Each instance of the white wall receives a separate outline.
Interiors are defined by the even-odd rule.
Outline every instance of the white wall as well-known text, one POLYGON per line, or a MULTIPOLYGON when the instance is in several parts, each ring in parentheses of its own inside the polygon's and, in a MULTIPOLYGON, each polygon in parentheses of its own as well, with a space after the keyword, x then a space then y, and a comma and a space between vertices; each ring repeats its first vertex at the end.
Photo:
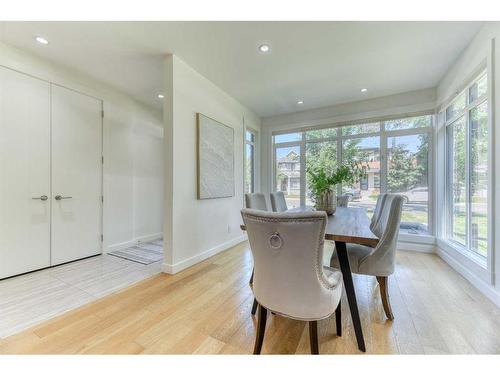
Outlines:
POLYGON ((383 97, 341 104, 327 107, 287 114, 269 117, 262 119, 261 152, 261 158, 263 161, 261 168, 261 187, 264 192, 271 192, 273 187, 271 163, 272 157, 272 144, 271 135, 273 131, 292 129, 308 126, 318 126, 345 122, 349 121, 365 119, 431 110, 435 108, 436 90, 432 88, 431 89, 421 90, 383 97))
POLYGON ((167 99, 164 110, 166 153, 165 157, 166 181, 165 191, 166 195, 165 212, 165 261, 163 268, 165 272, 175 273, 241 241, 245 238, 239 227, 241 223, 240 211, 243 206, 243 140, 244 124, 260 131, 260 118, 175 56, 167 56, 165 63, 165 90, 167 99), (197 200, 196 115, 197 111, 229 126, 234 129, 235 153, 235 196, 228 198, 197 200), (167 232, 172 236, 167 240, 167 232), (171 171, 167 165, 172 165, 171 171))
POLYGON ((103 100, 105 115, 103 125, 103 149, 105 161, 103 170, 104 212, 103 222, 104 236, 104 251, 122 246, 127 246, 137 240, 161 236, 162 229, 163 193, 163 156, 162 134, 163 130, 160 112, 137 103, 126 95, 78 73, 57 65, 0 42, 0 65, 94 96, 103 100))
POLYGON ((133 155, 134 167, 133 171, 134 195, 134 238, 142 238, 163 233, 163 191, 164 187, 163 178, 163 127, 158 126, 158 117, 156 113, 150 112, 146 113, 141 113, 137 116, 132 130, 133 146, 133 155))
MULTIPOLYGON (((437 104, 440 105, 446 102, 469 81, 472 75, 477 73, 482 64, 486 63, 488 71, 489 87, 489 102, 490 120, 494 129, 491 146, 493 152, 491 169, 493 201, 490 206, 493 214, 493 224, 490 231, 492 244, 489 270, 484 270, 466 257, 446 246, 445 242, 438 239, 438 249, 440 256, 495 302, 500 306, 500 252, 500 221, 499 217, 500 209, 500 153, 494 147, 500 144, 500 124, 496 110, 500 105, 500 96, 495 94, 500 92, 500 22, 491 22, 485 24, 454 65, 443 78, 437 88, 437 104)), ((438 176, 444 176, 444 154, 440 154, 437 163, 438 176)), ((444 129, 437 129, 437 140, 444 147, 444 129)), ((438 178, 437 185, 437 191, 444 191, 444 180, 438 178)), ((442 196, 438 199, 443 200, 442 196)))

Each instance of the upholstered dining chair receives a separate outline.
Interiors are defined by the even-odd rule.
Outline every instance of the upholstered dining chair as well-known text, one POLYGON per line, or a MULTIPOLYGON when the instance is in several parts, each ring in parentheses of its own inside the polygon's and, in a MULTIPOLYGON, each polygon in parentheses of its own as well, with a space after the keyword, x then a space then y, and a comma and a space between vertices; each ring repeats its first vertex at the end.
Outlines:
POLYGON ((268 211, 268 207, 265 196, 263 193, 246 193, 245 196, 245 200, 246 208, 260 210, 268 211))
POLYGON ((270 194, 270 198, 272 209, 272 211, 277 212, 282 212, 287 211, 288 207, 284 196, 284 193, 280 191, 281 192, 274 192, 270 194))
POLYGON ((336 316, 337 335, 341 336, 341 312, 340 301, 343 285, 341 272, 335 269, 323 266, 322 262, 325 228, 327 220, 326 212, 319 212, 279 213, 243 209, 241 213, 245 224, 254 260, 254 276, 253 291, 259 305, 259 310, 254 354, 260 354, 265 334, 267 311, 290 318, 309 322, 311 353, 318 354, 317 321, 330 317, 334 312, 336 316))
MULTIPOLYGON (((245 202, 246 208, 259 210, 268 211, 268 207, 265 195, 262 193, 245 193, 245 202)), ((251 314, 255 315, 258 305, 257 300, 254 298, 251 314)), ((249 284, 252 285, 253 283, 254 273, 252 270, 252 274, 250 278, 249 284)))
POLYGON ((383 194, 379 194, 373 214, 371 220, 370 224, 370 228, 372 231, 374 227, 375 227, 378 222, 380 216, 381 210, 385 202, 385 199, 387 195, 386 193, 383 194))
MULTIPOLYGON (((395 265, 395 256, 400 224, 403 201, 403 197, 395 194, 387 194, 381 206, 378 220, 372 229, 372 232, 379 237, 379 243, 375 248, 354 244, 347 244, 347 252, 350 266, 353 273, 375 276, 379 284, 382 303, 386 315, 388 319, 393 320, 394 318, 389 300, 388 287, 388 277, 394 273, 395 265)), ((330 265, 335 268, 339 268, 338 259, 335 252, 332 256, 330 265)))
POLYGON ((348 195, 339 195, 341 196, 337 196, 337 206, 340 207, 348 207, 349 197, 348 195))

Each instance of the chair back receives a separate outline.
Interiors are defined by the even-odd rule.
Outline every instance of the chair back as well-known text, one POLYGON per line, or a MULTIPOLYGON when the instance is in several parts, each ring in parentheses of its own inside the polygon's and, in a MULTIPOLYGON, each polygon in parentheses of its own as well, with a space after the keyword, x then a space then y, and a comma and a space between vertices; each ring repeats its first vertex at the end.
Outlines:
POLYGON ((268 208, 265 196, 263 193, 247 193, 246 192, 245 197, 246 208, 258 210, 268 211, 268 208))
POLYGON ((341 288, 342 284, 341 280, 334 285, 324 276, 322 263, 325 228, 327 221, 327 214, 322 211, 313 211, 292 213, 288 212, 278 213, 244 209, 241 212, 245 225, 254 261, 253 293, 258 302, 268 309, 277 313, 297 319, 308 320, 318 320, 329 316, 335 309, 338 302, 332 296, 332 289, 341 288))
POLYGON ((280 191, 281 192, 274 192, 270 194, 270 198, 272 209, 272 211, 277 212, 283 212, 287 211, 287 204, 284 195, 284 193, 280 191))
MULTIPOLYGON (((381 210, 384 204, 387 194, 383 193, 385 194, 379 194, 373 214, 372 219, 371 217, 370 229, 373 231, 377 224, 380 216, 381 210)), ((373 232, 380 238, 381 234, 382 233, 377 233, 373 232)))
POLYGON ((349 197, 348 195, 341 195, 337 197, 337 206, 340 207, 348 207, 349 197))
POLYGON ((378 276, 388 276, 394 272, 395 264, 395 255, 397 244, 403 204, 403 196, 395 194, 387 194, 380 212, 380 217, 373 231, 377 235, 381 233, 379 242, 373 253, 366 260, 362 262, 362 267, 372 270, 370 274, 375 274, 378 276))

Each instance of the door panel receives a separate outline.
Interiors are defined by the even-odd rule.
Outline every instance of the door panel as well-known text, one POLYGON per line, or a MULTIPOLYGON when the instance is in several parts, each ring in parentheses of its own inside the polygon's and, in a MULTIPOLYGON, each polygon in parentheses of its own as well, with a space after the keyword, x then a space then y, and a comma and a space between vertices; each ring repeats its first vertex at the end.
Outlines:
POLYGON ((50 266, 50 95, 50 87, 48 83, 8 69, 0 67, 0 278, 3 278, 45 267, 50 266), (47 200, 31 199, 47 195, 47 200))
POLYGON ((59 86, 52 85, 52 244, 52 265, 58 264, 101 253, 102 213, 101 190, 102 166, 101 158, 102 152, 101 140, 102 134, 101 101, 59 86), (57 196, 63 197, 58 201, 57 196))

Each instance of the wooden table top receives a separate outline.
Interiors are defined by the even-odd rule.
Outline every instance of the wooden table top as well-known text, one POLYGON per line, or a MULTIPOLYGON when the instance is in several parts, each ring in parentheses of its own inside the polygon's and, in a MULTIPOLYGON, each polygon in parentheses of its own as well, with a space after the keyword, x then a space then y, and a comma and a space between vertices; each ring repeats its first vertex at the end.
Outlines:
MULTIPOLYGON (((331 216, 328 216, 328 220, 325 231, 325 239, 333 241, 342 241, 340 242, 359 244, 374 247, 378 244, 379 238, 373 234, 369 227, 370 221, 364 208, 355 208, 337 207, 335 214, 331 216)), ((304 208, 298 208, 289 210, 289 212, 299 212, 307 210, 311 210, 311 208, 306 207, 304 208)), ((244 225, 240 225, 242 230, 246 229, 244 225)))
POLYGON ((328 217, 325 233, 325 238, 329 240, 366 245, 374 248, 378 243, 379 239, 370 229, 370 220, 366 213, 366 209, 362 208, 355 208, 337 207, 335 214, 328 217))

